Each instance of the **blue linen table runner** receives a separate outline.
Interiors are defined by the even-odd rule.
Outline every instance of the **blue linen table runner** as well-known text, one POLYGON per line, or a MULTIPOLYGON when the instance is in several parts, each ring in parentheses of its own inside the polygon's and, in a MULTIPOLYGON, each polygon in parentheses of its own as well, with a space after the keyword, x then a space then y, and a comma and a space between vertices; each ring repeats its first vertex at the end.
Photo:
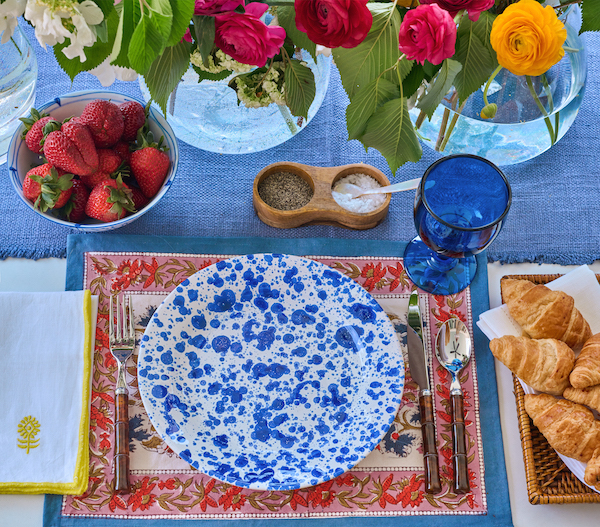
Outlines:
MULTIPOLYGON (((412 216, 413 192, 393 194, 388 218, 371 231, 356 231, 328 226, 315 226, 282 230, 267 226, 258 219, 252 207, 252 185, 254 177, 262 168, 276 161, 292 161, 318 166, 334 166, 363 161, 379 168, 394 182, 420 177, 431 163, 441 156, 424 146, 422 161, 401 166, 394 178, 380 153, 372 149, 367 153, 358 141, 347 141, 345 111, 348 101, 336 70, 333 66, 329 89, 322 106, 307 128, 285 143, 267 151, 242 155, 225 155, 202 151, 180 141, 180 166, 173 185, 160 203, 136 222, 120 229, 119 234, 152 234, 162 236, 188 236, 231 237, 241 235, 280 238, 322 237, 361 240, 377 239, 395 241, 410 239, 415 233, 412 216)), ((588 70, 586 95, 575 123, 560 142, 542 155, 525 163, 504 168, 513 189, 513 204, 502 232, 487 251, 489 260, 505 262, 534 261, 563 264, 588 263, 600 257, 600 184, 597 176, 600 133, 598 122, 598 98, 600 94, 600 33, 583 35, 588 51, 588 70)), ((73 230, 54 225, 27 208, 14 193, 5 164, 0 171, 0 259, 11 257, 40 258, 65 256, 67 235, 73 230)), ((34 41, 39 63, 37 103, 42 103, 64 93, 86 89, 102 89, 96 78, 86 73, 79 75, 73 83, 58 66, 52 52, 46 52, 34 41)), ((141 93, 137 82, 118 82, 109 88, 141 99, 141 93)), ((32 29, 22 24, 30 40, 35 40, 32 29)))

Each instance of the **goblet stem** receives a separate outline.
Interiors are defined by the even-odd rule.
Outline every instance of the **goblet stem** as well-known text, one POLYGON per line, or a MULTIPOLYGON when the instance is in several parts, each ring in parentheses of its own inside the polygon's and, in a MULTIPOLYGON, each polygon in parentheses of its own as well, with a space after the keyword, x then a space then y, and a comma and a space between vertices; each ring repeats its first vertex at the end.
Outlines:
POLYGON ((428 262, 428 266, 433 270, 441 272, 445 272, 455 267, 457 263, 457 259, 455 258, 443 256, 439 254, 432 251, 431 257, 428 262))

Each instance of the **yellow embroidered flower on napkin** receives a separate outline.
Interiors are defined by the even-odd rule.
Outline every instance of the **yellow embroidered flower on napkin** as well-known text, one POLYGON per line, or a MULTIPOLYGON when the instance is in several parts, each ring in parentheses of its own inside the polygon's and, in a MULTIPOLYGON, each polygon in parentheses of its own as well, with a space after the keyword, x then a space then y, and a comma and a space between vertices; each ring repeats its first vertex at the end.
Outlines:
POLYGON ((92 344, 92 303, 89 291, 53 293, 0 293, 0 439, 0 493, 30 493, 81 494, 87 488, 89 465, 89 415, 92 344))

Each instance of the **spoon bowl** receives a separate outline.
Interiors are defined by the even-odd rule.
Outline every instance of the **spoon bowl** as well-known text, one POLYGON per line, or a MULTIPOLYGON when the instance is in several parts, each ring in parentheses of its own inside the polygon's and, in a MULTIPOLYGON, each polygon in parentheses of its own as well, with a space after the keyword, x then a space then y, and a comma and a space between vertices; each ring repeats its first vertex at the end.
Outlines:
POLYGON ((339 183, 333 188, 333 192, 350 195, 354 199, 363 195, 376 194, 384 194, 409 190, 413 190, 417 188, 420 182, 421 178, 418 178, 382 187, 369 189, 365 189, 350 183, 339 183))
POLYGON ((464 323, 458 318, 450 318, 443 323, 436 338, 436 355, 441 365, 451 374, 452 378, 450 389, 450 401, 451 405, 450 412, 452 423, 453 451, 452 458, 454 479, 453 484, 456 494, 468 493, 470 489, 468 473, 468 463, 466 445, 463 396, 459 378, 460 371, 466 366, 470 359, 472 350, 472 341, 468 330, 464 323))

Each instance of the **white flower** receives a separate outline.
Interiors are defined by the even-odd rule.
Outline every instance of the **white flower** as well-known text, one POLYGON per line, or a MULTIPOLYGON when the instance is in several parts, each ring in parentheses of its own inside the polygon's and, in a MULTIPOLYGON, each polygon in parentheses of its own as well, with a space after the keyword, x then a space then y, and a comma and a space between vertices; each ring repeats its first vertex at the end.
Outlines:
POLYGON ((92 75, 96 76, 100 82, 104 87, 109 86, 115 82, 115 80, 128 81, 133 81, 137 79, 138 75, 135 70, 111 65, 110 62, 111 58, 109 56, 103 63, 89 71, 92 75))
POLYGON ((17 19, 24 14, 26 0, 6 0, 0 4, 0 31, 2 34, 1 43, 4 44, 12 37, 14 30, 17 25, 17 19))
POLYGON ((87 59, 83 48, 92 46, 96 40, 96 31, 92 27, 103 22, 104 16, 102 11, 93 0, 85 0, 80 3, 75 0, 27 0, 25 12, 25 17, 35 28, 36 37, 41 46, 45 49, 47 45, 53 46, 58 43, 63 43, 66 37, 70 39, 70 44, 62 50, 65 56, 71 60, 78 55, 82 63, 87 59))

